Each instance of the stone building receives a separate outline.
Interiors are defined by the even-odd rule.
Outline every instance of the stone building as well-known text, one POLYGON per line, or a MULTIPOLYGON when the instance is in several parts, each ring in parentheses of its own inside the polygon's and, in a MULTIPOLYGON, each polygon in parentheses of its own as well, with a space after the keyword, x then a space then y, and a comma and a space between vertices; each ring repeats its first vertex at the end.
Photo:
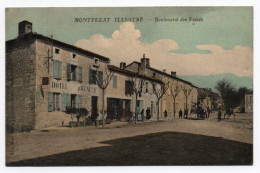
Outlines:
POLYGON ((32 32, 32 23, 27 21, 19 22, 19 36, 12 40, 6 41, 6 127, 8 131, 20 131, 33 129, 37 129, 49 126, 66 124, 72 119, 64 112, 67 106, 76 107, 83 107, 90 111, 92 114, 100 110, 101 102, 100 96, 101 93, 93 78, 94 74, 98 74, 102 80, 103 73, 110 61, 107 57, 96 54, 42 35, 32 32))
POLYGON ((202 107, 203 108, 208 108, 213 111, 216 111, 219 107, 220 104, 221 106, 221 100, 218 94, 211 91, 211 89, 205 88, 198 88, 198 105, 202 107))
MULTIPOLYGON (((162 112, 167 111, 168 116, 174 116, 174 111, 175 113, 175 117, 176 115, 181 108, 183 112, 187 107, 190 115, 190 113, 192 108, 196 107, 197 99, 197 87, 193 86, 192 83, 189 82, 181 79, 176 76, 176 72, 171 72, 171 74, 166 73, 166 70, 161 71, 151 67, 150 64, 150 59, 145 57, 145 55, 144 54, 142 59, 141 57, 141 62, 137 62, 135 61, 126 66, 125 69, 130 71, 137 72, 141 74, 159 79, 165 84, 169 83, 169 88, 163 96, 161 100, 162 100, 162 104, 161 109, 162 112), (173 95, 177 95, 175 99, 175 105, 174 103, 174 99, 173 95), (172 90, 173 92, 170 91, 172 90), (174 110, 175 107, 175 112, 174 110)), ((160 115, 163 116, 163 114, 160 115)))
MULTIPOLYGON (((120 68, 113 66, 109 65, 109 71, 113 71, 113 75, 112 80, 108 86, 106 90, 105 96, 105 100, 107 100, 107 117, 110 119, 117 119, 123 121, 127 120, 129 116, 128 115, 135 112, 136 100, 136 95, 133 91, 133 87, 141 92, 137 96, 137 105, 138 119, 141 120, 141 112, 144 108, 144 117, 146 114, 146 110, 149 109, 152 117, 156 117, 157 113, 157 108, 158 102, 153 90, 153 87, 161 88, 162 81, 158 79, 152 77, 146 76, 130 71, 123 69, 124 67, 121 62, 120 68)), ((158 103, 161 104, 161 102, 158 103)))
POLYGON ((250 91, 246 93, 245 96, 245 112, 247 113, 251 113, 252 115, 253 111, 253 91, 250 91))

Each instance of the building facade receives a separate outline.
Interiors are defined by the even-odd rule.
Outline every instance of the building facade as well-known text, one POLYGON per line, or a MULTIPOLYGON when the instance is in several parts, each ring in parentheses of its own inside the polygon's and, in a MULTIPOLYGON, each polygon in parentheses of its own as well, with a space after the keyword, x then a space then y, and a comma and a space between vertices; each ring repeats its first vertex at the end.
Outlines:
POLYGON ((217 111, 221 104, 221 100, 220 96, 216 93, 212 92, 211 89, 207 88, 198 88, 198 105, 203 108, 207 108, 213 111, 217 111))
MULTIPOLYGON (((132 63, 126 66, 125 69, 128 70, 141 74, 152 77, 162 80, 163 83, 169 85, 169 87, 165 94, 163 96, 161 100, 162 100, 161 112, 165 112, 166 111, 168 116, 176 116, 180 109, 183 111, 188 108, 189 115, 192 109, 192 108, 196 107, 197 99, 197 87, 194 86, 189 82, 176 77, 176 72, 171 72, 171 74, 167 74, 165 70, 161 71, 153 68, 150 65, 150 59, 145 57, 145 55, 144 54, 142 59, 141 57, 141 62, 137 62, 135 61, 132 63), (174 95, 176 95, 174 100, 174 95)), ((162 113, 161 116, 165 116, 162 113)))
POLYGON ((247 113, 251 113, 252 115, 253 111, 253 91, 250 91, 246 93, 245 96, 245 112, 247 113))
POLYGON ((6 128, 10 131, 18 131, 43 128, 49 126, 67 124, 71 119, 70 115, 65 113, 67 107, 86 108, 92 114, 100 110, 101 102, 101 93, 93 77, 96 72, 102 78, 104 70, 108 65, 110 60, 105 57, 76 47, 32 32, 32 23, 24 21, 19 24, 19 36, 15 39, 6 41, 6 128))
POLYGON ((157 108, 158 104, 161 105, 161 102, 158 101, 154 93, 153 87, 161 88, 162 81, 155 78, 150 77, 142 75, 120 68, 113 66, 109 66, 109 71, 113 71, 113 75, 112 80, 106 89, 105 100, 107 100, 107 117, 110 119, 117 119, 122 121, 127 120, 130 114, 134 114, 136 106, 137 105, 138 120, 142 120, 141 113, 143 109, 143 115, 146 116, 146 111, 150 109, 151 118, 155 118, 157 115, 157 108), (135 92, 133 90, 140 91, 136 96, 135 92), (138 101, 136 105, 136 100, 138 101), (136 97, 137 96, 137 100, 136 97))

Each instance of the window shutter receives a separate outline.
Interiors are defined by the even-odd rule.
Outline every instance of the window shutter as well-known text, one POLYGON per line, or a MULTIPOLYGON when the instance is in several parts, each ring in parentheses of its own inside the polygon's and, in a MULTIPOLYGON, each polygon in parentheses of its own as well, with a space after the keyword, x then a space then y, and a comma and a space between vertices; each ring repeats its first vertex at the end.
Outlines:
POLYGON ((66 111, 66 107, 67 103, 66 104, 67 94, 61 94, 61 106, 62 104, 61 109, 62 111, 66 111))
POLYGON ((53 61, 53 65, 52 63, 53 67, 53 78, 57 79, 58 77, 58 62, 57 61, 53 61))
POLYGON ((62 63, 60 62, 58 62, 58 78, 61 79, 62 75, 62 63))
POLYGON ((51 112, 53 111, 53 94, 54 93, 50 92, 48 94, 48 111, 51 112))
POLYGON ((92 78, 93 80, 92 75, 92 70, 90 68, 89 73, 89 84, 93 84, 93 81, 92 78))
POLYGON ((67 64, 67 81, 70 81, 71 79, 71 65, 69 64, 67 64))
POLYGON ((78 81, 81 82, 82 82, 82 67, 78 67, 78 81))
POLYGON ((71 95, 70 94, 66 94, 66 106, 71 107, 71 95))
POLYGON ((117 76, 113 76, 113 88, 117 88, 117 76))
POLYGON ((82 96, 77 96, 78 98, 78 108, 81 108, 82 104, 82 96))
POLYGON ((36 102, 36 103, 40 103, 40 93, 41 92, 37 91, 35 96, 36 102))
POLYGON ((103 72, 102 71, 98 71, 98 83, 102 85, 103 85, 103 72))

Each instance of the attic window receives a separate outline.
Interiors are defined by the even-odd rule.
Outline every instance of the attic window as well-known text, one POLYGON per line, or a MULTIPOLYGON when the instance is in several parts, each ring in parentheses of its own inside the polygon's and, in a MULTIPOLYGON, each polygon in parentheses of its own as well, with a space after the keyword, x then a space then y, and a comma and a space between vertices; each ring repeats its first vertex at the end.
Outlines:
POLYGON ((98 64, 99 60, 100 59, 94 58, 94 63, 97 64, 98 64))
POLYGON ((60 53, 60 49, 55 48, 55 54, 59 54, 60 53))
POLYGON ((74 59, 76 58, 76 54, 73 53, 72 56, 73 60, 74 59))
POLYGON ((99 65, 99 59, 98 58, 94 58, 94 67, 98 67, 99 65))

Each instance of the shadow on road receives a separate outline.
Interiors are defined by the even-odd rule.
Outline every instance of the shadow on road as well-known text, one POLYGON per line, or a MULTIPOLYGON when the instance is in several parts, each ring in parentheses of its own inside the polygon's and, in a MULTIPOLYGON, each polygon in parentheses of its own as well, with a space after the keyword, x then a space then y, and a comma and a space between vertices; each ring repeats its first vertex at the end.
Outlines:
POLYGON ((106 146, 81 150, 74 151, 42 157, 11 163, 7 163, 7 166, 77 166, 75 165, 83 166, 128 165, 251 165, 253 161, 253 145, 224 139, 222 138, 199 135, 186 133, 168 132, 163 132, 159 133, 156 133, 112 140, 101 142, 111 146, 106 146))

